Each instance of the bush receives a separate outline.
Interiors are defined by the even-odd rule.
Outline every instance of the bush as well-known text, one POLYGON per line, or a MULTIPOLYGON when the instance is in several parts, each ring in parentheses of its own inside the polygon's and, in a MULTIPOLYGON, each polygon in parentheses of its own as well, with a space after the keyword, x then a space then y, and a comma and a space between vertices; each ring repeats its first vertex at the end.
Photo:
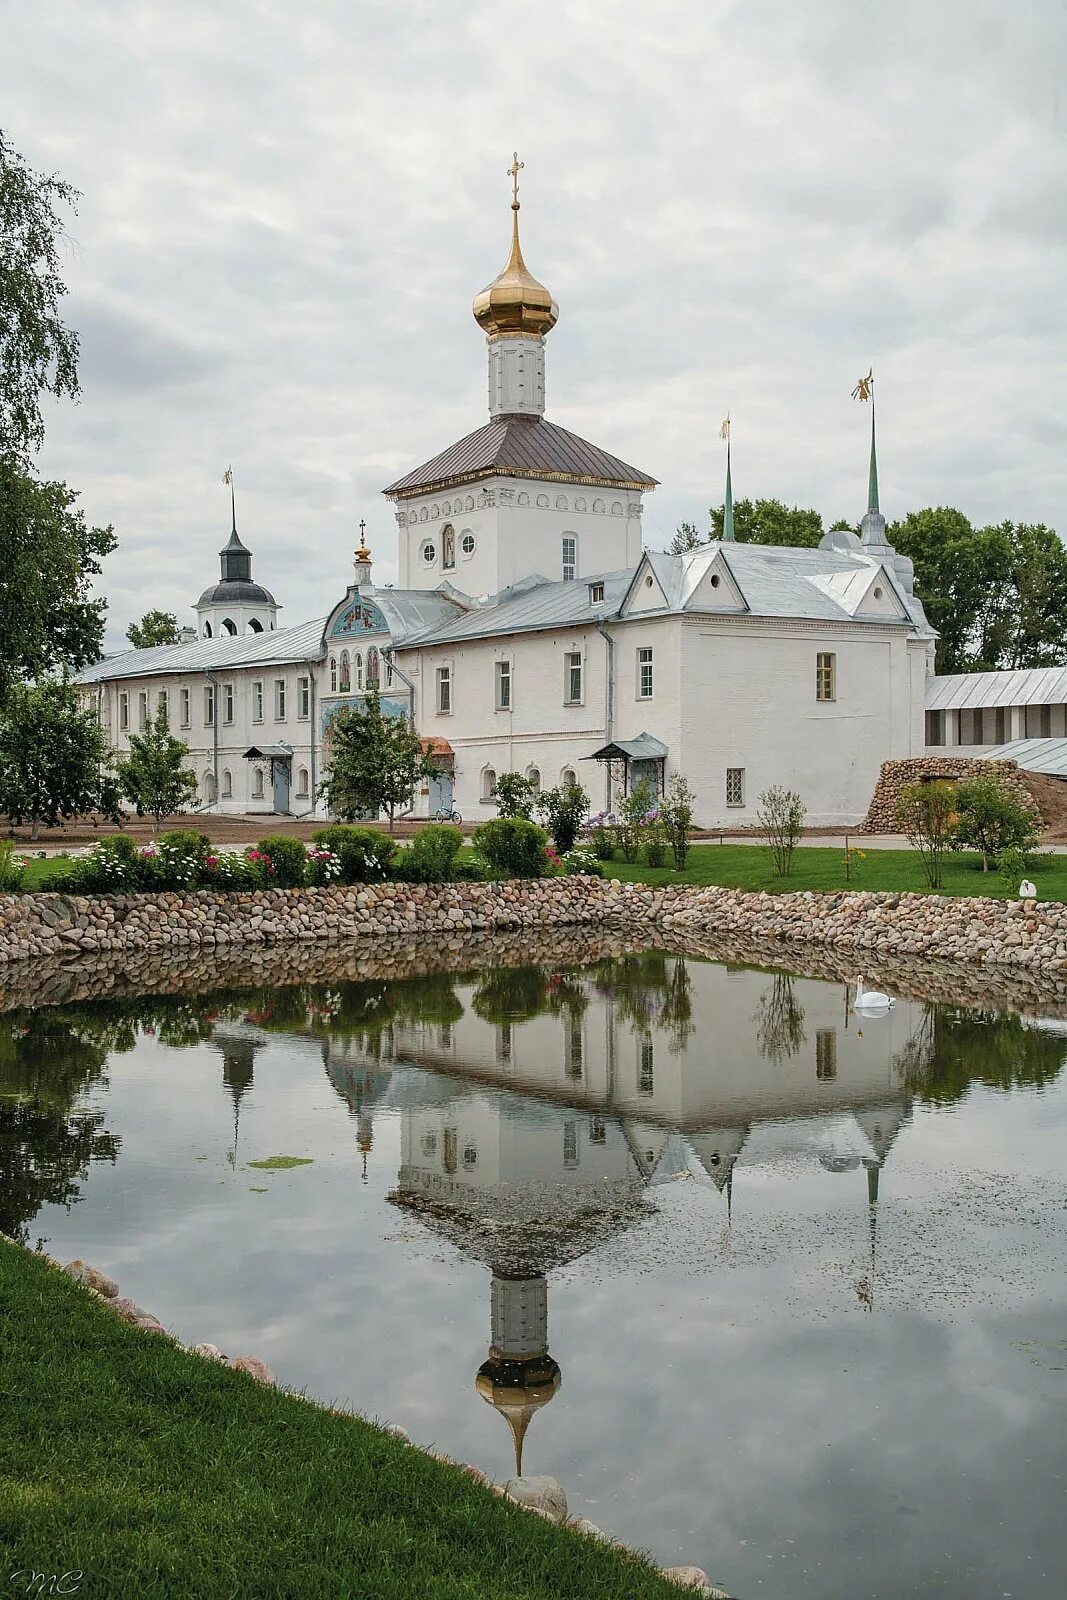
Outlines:
POLYGON ((578 784, 569 784, 558 788, 544 791, 537 798, 535 803, 537 811, 550 832, 557 850, 562 856, 573 848, 588 810, 588 795, 578 784))
POLYGON ((756 817, 758 826, 767 834, 777 876, 787 878, 791 869, 792 859, 802 835, 806 813, 806 807, 798 794, 781 786, 773 786, 758 797, 756 817))
POLYGON ((274 867, 272 878, 273 886, 282 889, 302 888, 306 883, 308 872, 307 851, 302 841, 286 836, 268 836, 258 842, 258 852, 269 857, 274 867))
POLYGON ((983 871, 989 871, 990 863, 1011 850, 1024 854, 1036 848, 1039 837, 1039 818, 1036 806, 995 776, 977 776, 959 783, 956 792, 956 819, 953 829, 953 848, 973 848, 981 853, 983 871))
POLYGON ((649 780, 642 780, 635 784, 621 802, 613 827, 616 844, 625 862, 632 863, 637 861, 644 841, 649 831, 660 820, 655 788, 649 780))
POLYGON ((259 870, 256 863, 249 860, 246 853, 230 851, 206 854, 201 867, 200 886, 225 892, 248 891, 259 888, 265 880, 265 874, 259 870))
POLYGON ((905 785, 899 790, 895 810, 897 823, 912 845, 919 851, 930 888, 936 890, 941 887, 943 876, 943 857, 952 842, 957 800, 956 785, 943 781, 905 785))
POLYGON ((530 781, 517 771, 501 773, 496 780, 492 795, 498 807, 498 817, 504 819, 514 818, 531 819, 536 795, 530 781))
POLYGON ((327 848, 313 844, 307 848, 307 883, 313 887, 326 887, 340 880, 341 873, 341 862, 337 854, 327 848))
POLYGON ((483 882, 490 881, 493 875, 489 864, 482 855, 472 851, 462 858, 456 861, 453 870, 453 880, 457 882, 483 882))
POLYGON ((594 850, 588 846, 579 845, 567 852, 562 859, 564 870, 567 875, 603 878, 604 874, 600 861, 594 850))
POLYGON ((615 845, 612 829, 615 820, 613 815, 602 811, 588 819, 585 828, 590 847, 600 862, 615 860, 615 845))
POLYGON ((100 841, 84 856, 72 861, 64 886, 70 892, 90 895, 133 892, 141 887, 147 875, 143 857, 139 855, 133 840, 124 834, 115 834, 100 841))
POLYGON ((674 774, 670 780, 666 797, 660 802, 660 826, 673 854, 675 868, 680 871, 685 867, 690 847, 690 835, 693 823, 693 806, 694 794, 687 780, 680 774, 674 774))
POLYGON ((431 824, 421 829, 414 837, 410 848, 401 852, 394 864, 394 876, 410 882, 439 883, 452 881, 456 857, 464 841, 461 828, 446 824, 431 824))
POLYGON ((203 862, 212 849, 208 836, 194 829, 177 829, 168 831, 160 835, 157 843, 161 846, 165 844, 173 851, 192 858, 199 863, 203 862))
POLYGON ((397 848, 395 842, 387 835, 374 829, 351 825, 337 824, 317 831, 313 837, 315 844, 332 852, 340 860, 340 881, 345 884, 381 881, 386 875, 397 848))
POLYGON ((652 868, 661 868, 665 866, 668 852, 668 842, 658 830, 654 830, 648 837, 644 851, 646 864, 652 868))
POLYGON ((498 818, 480 825, 474 832, 474 844, 497 876, 532 878, 543 875, 547 861, 545 850, 547 835, 544 829, 521 818, 498 818))
POLYGON ((21 888, 24 863, 20 855, 16 855, 14 843, 11 839, 0 839, 0 893, 8 894, 18 892, 21 888))

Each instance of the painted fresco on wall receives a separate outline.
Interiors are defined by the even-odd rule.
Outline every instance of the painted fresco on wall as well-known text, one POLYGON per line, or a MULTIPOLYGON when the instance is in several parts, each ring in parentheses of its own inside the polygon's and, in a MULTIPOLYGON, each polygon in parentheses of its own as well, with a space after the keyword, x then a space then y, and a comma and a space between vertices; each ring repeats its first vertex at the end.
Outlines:
MULTIPOLYGON (((342 699, 323 705, 321 715, 321 734, 325 738, 332 719, 337 712, 345 708, 362 709, 363 703, 359 696, 349 695, 342 699)), ((407 698, 383 695, 379 701, 383 715, 399 717, 407 717, 407 698)))
POLYGON ((364 597, 352 601, 339 612, 330 631, 331 637, 341 637, 368 632, 389 633, 389 626, 381 609, 374 601, 364 597))

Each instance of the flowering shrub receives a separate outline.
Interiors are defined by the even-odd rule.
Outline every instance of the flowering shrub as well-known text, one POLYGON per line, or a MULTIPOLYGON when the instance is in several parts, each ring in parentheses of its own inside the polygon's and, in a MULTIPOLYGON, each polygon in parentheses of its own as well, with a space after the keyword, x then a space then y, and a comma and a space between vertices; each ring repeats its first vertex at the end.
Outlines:
POLYGON ((308 862, 306 849, 302 841, 286 836, 271 836, 258 841, 258 851, 270 861, 273 871, 271 875, 273 886, 284 889, 303 887, 307 878, 308 862))
POLYGON ((340 881, 346 884, 383 881, 396 850, 395 842, 386 834, 373 829, 349 825, 333 825, 316 832, 313 837, 316 846, 329 850, 340 860, 340 881))
POLYGON ((625 861, 631 863, 637 861, 642 845, 651 829, 659 821, 659 809, 652 783, 642 779, 632 787, 621 803, 614 827, 615 841, 625 861))
POLYGON ((245 859, 254 869, 257 885, 264 887, 274 887, 275 867, 270 855, 258 848, 249 848, 245 853, 245 859))
POLYGON ((604 875, 600 860, 595 850, 587 845, 576 845, 562 857, 563 869, 567 875, 579 875, 603 878, 604 875))
POLYGON ((615 814, 602 810, 588 819, 582 831, 589 841, 589 845, 600 862, 613 860, 615 855, 614 826, 616 821, 615 814))
POLYGON ((200 886, 206 888, 212 888, 225 892, 254 890, 261 885, 261 875, 255 863, 248 860, 245 852, 221 851, 206 855, 202 864, 200 886))
POLYGON ((307 882, 314 887, 325 887, 339 880, 341 873, 341 861, 336 853, 324 847, 312 845, 307 848, 307 882))

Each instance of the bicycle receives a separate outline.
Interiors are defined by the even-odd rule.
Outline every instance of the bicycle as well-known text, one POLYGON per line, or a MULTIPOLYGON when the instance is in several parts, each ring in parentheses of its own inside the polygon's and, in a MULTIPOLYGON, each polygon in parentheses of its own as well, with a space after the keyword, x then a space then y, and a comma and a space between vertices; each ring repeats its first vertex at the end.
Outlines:
POLYGON ((463 819, 460 813, 453 807, 451 808, 439 808, 433 815, 433 822, 446 823, 461 824, 463 819))

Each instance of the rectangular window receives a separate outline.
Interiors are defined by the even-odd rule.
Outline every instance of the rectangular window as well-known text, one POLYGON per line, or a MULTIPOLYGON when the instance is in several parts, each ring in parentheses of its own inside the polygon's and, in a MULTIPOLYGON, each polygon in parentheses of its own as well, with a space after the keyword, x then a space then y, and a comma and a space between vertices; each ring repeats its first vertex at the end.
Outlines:
POLYGON ((836 700, 836 657, 835 653, 821 652, 816 655, 816 699, 820 702, 831 702, 836 700))
POLYGON ((310 715, 310 678, 302 675, 297 681, 298 685, 298 717, 303 720, 307 720, 310 715))
POLYGON ((445 715, 450 714, 452 709, 451 698, 451 667, 443 666, 436 669, 436 707, 438 714, 445 715))
POLYGON ((819 1081, 831 1081, 837 1077, 837 1033, 835 1029, 823 1029, 816 1032, 816 1076, 819 1081))
POLYGON ((571 535, 563 535, 562 540, 562 576, 564 581, 570 581, 576 577, 577 569, 577 539, 571 535))
POLYGON ((605 597, 605 588, 603 583, 599 582, 590 585, 589 595, 590 603, 594 605, 602 603, 605 597))
POLYGON ((637 650, 637 699, 651 699, 653 695, 653 651, 651 647, 642 647, 637 650))
POLYGON ((121 691, 119 697, 119 726, 121 731, 127 731, 129 728, 129 710, 130 704, 128 691, 121 691))
POLYGON ((260 679, 252 682, 252 722, 262 722, 264 701, 263 683, 260 679))
POLYGON ((564 1123, 563 1136, 563 1158, 565 1168, 572 1168, 577 1166, 579 1162, 578 1133, 577 1121, 569 1120, 564 1123))
POLYGON ((497 661, 496 666, 496 709, 506 711, 511 710, 512 702, 512 690, 511 663, 507 661, 497 661))
POLYGON ((204 726, 213 726, 215 721, 215 693, 214 686, 209 684, 204 688, 204 726))
POLYGON ((638 1092, 643 1095, 651 1095, 654 1091, 654 1045, 651 1038, 647 1038, 641 1041, 638 1078, 638 1092))
POLYGON ((565 703, 569 705, 578 705, 582 703, 583 696, 582 665, 582 656, 580 652, 566 652, 565 657, 565 703))
POLYGON ((726 804, 730 807, 739 807, 744 805, 745 769, 737 768, 728 768, 726 772, 726 804))
POLYGON ((161 711, 169 726, 169 702, 168 691, 164 690, 158 693, 157 700, 157 714, 161 711))
POLYGON ((234 719, 234 690, 232 684, 228 684, 223 687, 223 720, 225 724, 232 724, 234 719))
POLYGON ((189 727, 191 723, 191 694, 189 688, 182 688, 180 691, 180 716, 181 726, 185 728, 189 727))
POLYGON ((274 699, 275 703, 274 714, 276 721, 284 721, 286 716, 286 682, 284 678, 275 679, 275 694, 274 699))
POLYGON ((572 1018, 567 1022, 567 1051, 566 1068, 568 1076, 574 1079, 580 1079, 583 1074, 584 1043, 581 1022, 572 1018))
POLYGON ((148 695, 147 691, 140 691, 138 697, 138 727, 141 732, 146 730, 148 719, 148 695))

